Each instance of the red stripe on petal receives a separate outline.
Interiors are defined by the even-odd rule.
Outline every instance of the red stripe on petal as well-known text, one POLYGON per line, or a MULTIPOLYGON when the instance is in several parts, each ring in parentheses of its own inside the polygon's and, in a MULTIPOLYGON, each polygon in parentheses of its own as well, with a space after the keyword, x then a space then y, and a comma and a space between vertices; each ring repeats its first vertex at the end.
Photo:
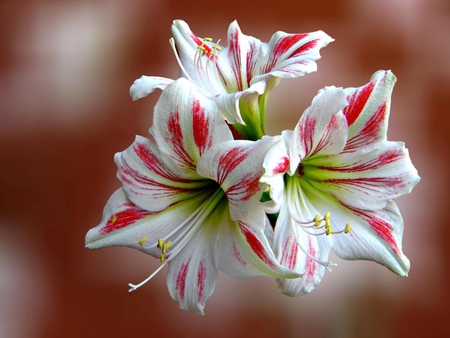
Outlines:
POLYGON ((280 161, 277 165, 272 171, 273 174, 285 173, 287 170, 290 164, 290 161, 288 157, 284 157, 280 159, 280 161))
POLYGON ((243 91, 243 85, 241 75, 241 68, 242 66, 239 47, 241 43, 240 40, 240 32, 237 26, 229 39, 229 60, 230 66, 233 72, 234 77, 236 81, 237 89, 236 91, 243 91))
POLYGON ((217 171, 217 182, 221 185, 229 174, 241 163, 248 157, 249 153, 245 151, 245 147, 237 147, 232 149, 228 152, 220 157, 217 171))
MULTIPOLYGON (((133 150, 139 158, 148 169, 162 177, 172 181, 188 183, 190 181, 179 177, 174 175, 166 170, 166 166, 161 162, 148 146, 147 144, 139 142, 135 142, 133 146, 133 150)), ((124 161, 133 173, 136 178, 141 177, 142 179, 146 179, 136 171, 131 168, 125 160, 124 161)), ((121 168, 125 173, 130 174, 122 165, 121 168)), ((144 181, 140 183, 145 183, 144 181)))
POLYGON ((361 113, 367 102, 372 92, 376 82, 371 82, 356 91, 351 95, 347 97, 348 105, 344 108, 343 112, 347 119, 349 127, 354 123, 361 113))
POLYGON ((189 268, 190 260, 190 258, 187 262, 182 264, 177 277, 176 285, 176 289, 178 292, 181 300, 184 300, 185 295, 186 279, 189 268))
POLYGON ((373 217, 359 210, 347 207, 358 216, 365 220, 378 236, 386 242, 396 254, 400 255, 401 253, 398 247, 395 239, 392 234, 393 228, 389 223, 384 220, 379 218, 373 217))
POLYGON ((168 130, 171 136, 170 142, 172 142, 174 151, 175 153, 181 160, 185 165, 191 168, 195 168, 194 164, 192 159, 185 149, 183 141, 183 134, 181 129, 179 113, 178 112, 174 112, 170 114, 168 122, 168 130))
POLYGON ((311 49, 312 49, 317 46, 317 44, 318 40, 311 40, 298 48, 289 56, 291 57, 295 57, 300 55, 303 54, 311 49))
POLYGON ((319 166, 317 168, 330 171, 343 172, 357 172, 369 170, 374 170, 378 169, 383 166, 390 164, 399 160, 403 158, 404 154, 402 148, 395 148, 397 149, 392 149, 381 154, 378 157, 364 163, 356 165, 352 165, 352 164, 344 166, 337 167, 333 167, 319 166))
MULTIPOLYGON (((276 44, 274 48, 273 53, 274 54, 276 58, 278 58, 287 52, 290 48, 308 35, 309 34, 294 34, 292 35, 288 35, 280 39, 276 44)), ((312 47, 304 47, 309 43, 306 43, 298 48, 293 52, 298 54, 297 51, 299 51, 303 49, 303 51, 310 49, 312 47)))
POLYGON ((270 258, 267 254, 267 252, 265 248, 255 234, 254 234, 249 230, 248 229, 245 224, 239 221, 238 222, 241 231, 244 235, 246 239, 247 242, 252 250, 258 257, 261 261, 271 268, 275 268, 274 264, 270 258))
POLYGON ((205 288, 206 272, 206 265, 204 260, 200 260, 199 267, 197 273, 197 281, 198 297, 198 301, 200 304, 203 300, 204 292, 205 288))
MULTIPOLYGON (((305 269, 305 274, 303 278, 307 277, 309 281, 310 280, 314 277, 315 272, 317 268, 317 264, 312 258, 308 257, 306 258, 305 269)), ((313 257, 320 258, 316 256, 317 253, 314 247, 310 238, 308 236, 308 253, 313 257)))
POLYGON ((233 254, 238 261, 243 265, 245 266, 248 264, 245 261, 242 257, 237 247, 235 242, 233 242, 232 248, 233 254))
POLYGON ((193 119, 193 133, 195 142, 199 150, 200 155, 202 155, 204 151, 210 148, 212 144, 212 139, 210 133, 208 116, 205 113, 205 109, 203 108, 198 100, 194 100, 192 111, 193 119))
POLYGON ((280 261, 282 264, 290 269, 294 268, 296 264, 298 250, 298 246, 296 240, 292 237, 288 237, 285 242, 285 244, 283 248, 282 255, 280 261))
POLYGON ((226 194, 228 198, 238 196, 240 201, 246 201, 252 198, 256 194, 258 193, 261 187, 260 181, 261 175, 247 174, 236 184, 231 186, 227 189, 226 194))
POLYGON ((348 141, 344 151, 354 150, 360 147, 376 142, 379 137, 380 130, 386 117, 387 109, 387 104, 385 101, 371 117, 367 122, 363 129, 356 135, 348 141))
POLYGON ((150 212, 143 210, 138 210, 134 208, 129 208, 112 215, 111 216, 106 224, 100 231, 103 234, 107 234, 111 232, 125 227, 136 222, 137 221, 151 214, 150 212))
POLYGON ((385 187, 397 187, 400 189, 404 187, 403 178, 399 177, 370 177, 368 178, 342 179, 331 179, 320 181, 324 183, 329 183, 336 186, 343 185, 353 186, 354 189, 362 188, 367 191, 371 191, 378 192, 380 186, 385 187))

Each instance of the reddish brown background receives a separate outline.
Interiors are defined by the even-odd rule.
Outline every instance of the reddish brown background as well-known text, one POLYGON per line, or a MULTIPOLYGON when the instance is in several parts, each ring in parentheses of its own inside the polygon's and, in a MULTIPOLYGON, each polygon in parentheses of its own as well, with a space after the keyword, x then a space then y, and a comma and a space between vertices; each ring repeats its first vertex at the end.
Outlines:
POLYGON ((450 2, 446 0, 421 0, 261 1, 242 4, 239 0, 223 2, 193 1, 10 1, 0 3, 0 155, 0 337, 257 337, 441 337, 449 334, 447 305, 450 299, 447 286, 449 281, 450 232, 447 219, 449 191, 448 156, 450 144, 449 123, 450 2), (291 299, 279 294, 274 280, 260 278, 240 282, 222 274, 215 292, 207 303, 205 316, 197 316, 180 310, 166 290, 164 270, 143 288, 131 295, 127 294, 127 282, 140 282, 159 265, 153 258, 125 248, 116 248, 91 251, 84 249, 84 233, 99 222, 104 203, 120 184, 115 178, 114 153, 128 147, 136 134, 147 135, 153 106, 159 94, 133 103, 128 94, 129 85, 142 74, 177 77, 178 69, 168 42, 172 19, 185 19, 197 34, 225 41, 228 24, 236 18, 244 32, 267 42, 275 31, 304 32, 322 29, 337 40, 323 50, 318 72, 296 80, 284 80, 271 96, 268 115, 269 132, 275 134, 286 128, 292 128, 317 91, 325 85, 361 86, 379 69, 392 69, 399 79, 393 97, 389 139, 405 141, 422 180, 413 193, 398 200, 405 219, 404 251, 411 260, 410 277, 402 278, 373 263, 336 260, 340 265, 328 274, 313 293, 302 299, 291 299))

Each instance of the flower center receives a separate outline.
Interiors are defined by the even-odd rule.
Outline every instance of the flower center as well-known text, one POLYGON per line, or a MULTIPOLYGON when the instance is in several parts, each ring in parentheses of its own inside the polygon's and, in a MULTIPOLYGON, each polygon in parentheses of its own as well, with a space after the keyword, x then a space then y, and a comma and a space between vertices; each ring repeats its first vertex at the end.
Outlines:
MULTIPOLYGON (((341 229, 333 229, 330 212, 327 212, 323 217, 316 209, 317 203, 313 204, 307 195, 307 191, 310 190, 315 189, 304 176, 303 166, 300 164, 297 170, 297 175, 291 176, 285 174, 286 182, 286 189, 289 211, 292 218, 295 222, 307 235, 314 236, 327 236, 339 234, 348 234, 351 230, 351 226, 349 222, 341 229)), ((304 249, 298 240, 297 243, 301 250, 309 257, 315 261, 328 268, 334 265, 331 261, 323 261, 309 253, 304 249)))

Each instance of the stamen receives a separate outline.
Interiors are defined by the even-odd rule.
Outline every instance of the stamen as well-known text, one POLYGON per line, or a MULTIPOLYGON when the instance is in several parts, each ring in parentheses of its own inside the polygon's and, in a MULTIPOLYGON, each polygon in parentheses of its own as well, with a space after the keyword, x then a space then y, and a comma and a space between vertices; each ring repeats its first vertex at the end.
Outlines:
POLYGON ((173 50, 178 64, 179 64, 181 71, 185 74, 186 78, 190 80, 192 82, 194 82, 192 78, 190 77, 188 73, 185 69, 181 61, 176 48, 175 42, 173 38, 172 38, 168 40, 173 50))
POLYGON ((351 226, 349 222, 348 224, 347 222, 346 227, 344 231, 345 234, 348 234, 351 230, 351 226))
POLYGON ((131 288, 127 291, 130 292, 130 293, 134 291, 145 284, 155 276, 167 263, 166 261, 164 264, 163 264, 147 278, 139 284, 135 285, 131 283, 130 283, 127 285, 131 288))
POLYGON ((143 244, 147 241, 147 237, 145 236, 139 241, 139 245, 142 246, 143 246, 143 244))
POLYGON ((204 39, 203 37, 203 41, 212 42, 213 40, 213 39, 209 37, 205 37, 204 39))

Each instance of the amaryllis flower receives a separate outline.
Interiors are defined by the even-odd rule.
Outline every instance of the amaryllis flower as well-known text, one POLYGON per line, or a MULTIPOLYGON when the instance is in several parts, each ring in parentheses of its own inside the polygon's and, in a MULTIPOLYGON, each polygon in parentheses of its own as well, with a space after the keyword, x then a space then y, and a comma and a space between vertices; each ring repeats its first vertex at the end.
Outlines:
MULTIPOLYGON (((193 33, 184 21, 176 20, 172 26, 173 39, 170 40, 173 46, 181 68, 182 74, 196 84, 204 95, 215 100, 225 119, 232 124, 242 124, 234 126, 245 139, 260 139, 264 134, 265 106, 268 92, 279 83, 280 78, 291 78, 298 77, 316 70, 317 66, 315 60, 320 58, 319 50, 334 40, 322 31, 302 34, 289 34, 282 32, 276 32, 268 43, 263 43, 258 39, 243 34, 236 21, 231 23, 228 30, 228 46, 223 48, 216 44, 209 38, 200 38, 193 33)), ((166 78, 142 76, 130 87, 130 93, 133 99, 139 99, 149 94, 156 88, 164 89, 172 80, 166 78)))
POLYGON ((410 192, 420 179, 402 142, 391 142, 386 140, 391 94, 396 78, 390 71, 378 71, 364 87, 343 89, 331 87, 322 89, 302 116, 293 132, 283 132, 284 139, 268 152, 265 162, 266 174, 262 180, 271 184, 271 197, 279 204, 279 214, 275 229, 276 254, 282 264, 301 273, 304 277, 294 280, 278 279, 280 290, 287 295, 298 296, 310 292, 323 276, 325 267, 329 266, 328 255, 331 248, 340 258, 353 260, 360 259, 374 261, 385 266, 397 274, 404 276, 409 272, 410 262, 402 252, 401 241, 403 230, 403 220, 393 199, 410 192))
POLYGON ((181 308, 197 313, 203 313, 204 303, 214 290, 219 270, 237 278, 246 278, 260 275, 288 278, 297 277, 297 274, 279 264, 271 248, 270 238, 272 230, 259 200, 265 185, 259 182, 264 170, 262 166, 264 155, 277 139, 266 137, 256 142, 234 140, 228 127, 213 102, 202 95, 191 82, 180 78, 165 89, 154 110, 154 122, 151 132, 156 142, 139 136, 128 149, 115 155, 119 178, 124 186, 113 194, 106 205, 101 223, 89 231, 86 237, 87 247, 94 249, 111 246, 125 246, 137 249, 160 259, 162 266, 145 281, 137 285, 130 284, 131 292, 146 282, 164 266, 168 265, 167 285, 171 296, 179 302, 181 308))

